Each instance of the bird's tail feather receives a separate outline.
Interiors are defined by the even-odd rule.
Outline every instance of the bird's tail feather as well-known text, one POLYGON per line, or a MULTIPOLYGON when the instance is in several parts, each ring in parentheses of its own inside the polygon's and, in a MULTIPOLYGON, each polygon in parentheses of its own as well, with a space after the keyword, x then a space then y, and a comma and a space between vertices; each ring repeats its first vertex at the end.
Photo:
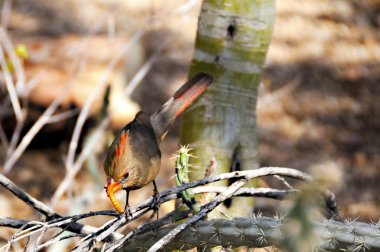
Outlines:
POLYGON ((150 118, 152 124, 158 140, 159 141, 164 137, 170 126, 174 122, 175 118, 183 113, 206 89, 213 82, 213 78, 210 74, 204 73, 198 73, 191 79, 181 86, 175 93, 157 112, 153 114, 150 118))

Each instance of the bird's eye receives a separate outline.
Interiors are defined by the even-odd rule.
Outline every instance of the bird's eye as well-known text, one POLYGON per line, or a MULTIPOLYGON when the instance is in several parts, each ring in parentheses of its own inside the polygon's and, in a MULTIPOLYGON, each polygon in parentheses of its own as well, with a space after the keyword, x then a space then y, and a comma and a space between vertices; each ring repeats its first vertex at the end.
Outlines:
POLYGON ((123 176, 119 181, 119 183, 123 184, 125 182, 129 175, 129 172, 126 172, 123 176))

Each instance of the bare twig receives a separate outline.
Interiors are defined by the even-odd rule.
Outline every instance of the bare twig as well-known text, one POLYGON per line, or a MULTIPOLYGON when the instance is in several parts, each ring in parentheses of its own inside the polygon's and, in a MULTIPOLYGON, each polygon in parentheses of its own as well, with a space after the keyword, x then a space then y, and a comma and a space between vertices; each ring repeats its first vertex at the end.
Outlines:
MULTIPOLYGON (((282 200, 286 198, 291 194, 297 192, 297 190, 281 190, 269 188, 241 188, 235 192, 233 196, 248 197, 259 197, 270 198, 280 200, 282 200)), ((197 187, 192 189, 194 194, 207 193, 220 193, 224 192, 227 188, 228 187, 210 186, 203 186, 205 187, 200 186, 202 187, 197 187)))
MULTIPOLYGON (((22 200, 27 204, 39 212, 48 217, 48 219, 53 219, 51 220, 62 218, 61 216, 56 213, 50 208, 43 203, 32 197, 6 177, 0 173, 0 184, 15 195, 18 198, 22 200)), ((68 230, 72 232, 77 233, 88 234, 96 232, 98 229, 90 226, 74 223, 69 223, 74 221, 70 219, 68 226, 68 230)), ((118 237, 118 234, 112 234, 114 238, 118 237)), ((85 215, 91 214, 91 213, 85 215)))
POLYGON ((274 177, 283 183, 286 188, 290 189, 294 189, 283 177, 276 175, 274 175, 274 177))
POLYGON ((26 80, 23 65, 19 57, 16 55, 14 47, 5 30, 0 28, 0 36, 2 44, 3 44, 6 51, 11 64, 13 65, 14 71, 16 78, 16 86, 15 84, 17 94, 24 96, 27 94, 27 89, 25 88, 25 84, 26 80))
POLYGON ((58 236, 55 237, 44 243, 40 245, 36 246, 34 251, 40 251, 40 250, 45 248, 57 242, 69 239, 80 236, 81 235, 75 234, 71 234, 73 235, 67 235, 62 237, 58 236))
POLYGON ((2 29, 7 29, 10 15, 11 13, 11 0, 4 0, 3 3, 1 13, 1 26, 4 28, 2 29))
POLYGON ((0 226, 4 227, 17 228, 21 228, 23 226, 30 227, 34 225, 28 224, 29 222, 28 220, 24 220, 12 218, 0 218, 0 226))
POLYGON ((58 215, 50 208, 30 195, 28 194, 10 180, 4 176, 5 175, 0 174, 0 184, 15 195, 16 197, 20 199, 33 208, 44 215, 50 218, 54 217, 58 215))
MULTIPOLYGON (((10 97, 13 109, 15 113, 16 118, 19 122, 23 120, 23 115, 20 103, 18 99, 17 94, 13 80, 10 72, 8 67, 4 52, 2 48, 4 47, 0 46, 0 63, 2 70, 7 89, 10 97)), ((0 41, 2 45, 4 43, 6 34, 4 30, 0 27, 0 41)))
POLYGON ((79 110, 77 109, 74 109, 70 110, 54 115, 50 117, 47 123, 49 124, 53 123, 57 123, 58 122, 63 121, 78 114, 79 112, 79 110))
POLYGON ((11 153, 4 166, 4 173, 9 172, 12 168, 21 155, 25 150, 32 140, 41 129, 45 125, 48 123, 50 118, 56 110, 62 101, 67 95, 68 91, 71 87, 72 83, 68 83, 65 88, 61 95, 57 96, 54 100, 39 118, 34 124, 24 137, 13 153, 11 153))

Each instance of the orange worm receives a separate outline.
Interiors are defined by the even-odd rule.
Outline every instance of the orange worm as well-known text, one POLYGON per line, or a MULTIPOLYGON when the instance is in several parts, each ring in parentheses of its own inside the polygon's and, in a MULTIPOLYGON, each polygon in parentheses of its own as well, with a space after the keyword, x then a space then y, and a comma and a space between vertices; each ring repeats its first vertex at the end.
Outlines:
POLYGON ((115 198, 114 193, 110 193, 109 195, 108 193, 108 196, 111 202, 115 208, 119 213, 123 213, 123 211, 119 204, 115 198))
POLYGON ((116 199, 114 193, 115 192, 120 190, 122 186, 121 185, 120 183, 111 183, 113 184, 108 184, 106 188, 106 193, 114 207, 119 213, 123 213, 123 211, 116 199))

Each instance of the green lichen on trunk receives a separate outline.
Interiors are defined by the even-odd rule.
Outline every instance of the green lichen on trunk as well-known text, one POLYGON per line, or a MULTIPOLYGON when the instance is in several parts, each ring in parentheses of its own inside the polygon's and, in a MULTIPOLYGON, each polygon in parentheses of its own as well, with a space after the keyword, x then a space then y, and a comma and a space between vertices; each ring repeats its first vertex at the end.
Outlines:
MULTIPOLYGON (((213 156, 217 161, 217 167, 213 174, 229 172, 232 166, 238 169, 243 170, 258 168, 257 138, 256 129, 256 101, 261 72, 270 41, 275 15, 275 0, 204 0, 200 13, 194 55, 189 74, 191 76, 200 71, 211 73, 214 77, 214 83, 201 98, 196 101, 183 116, 181 132, 181 144, 185 145, 189 144, 194 150, 192 154, 199 157, 191 159, 191 163, 199 167, 190 174, 191 181, 205 176, 205 170, 213 156)), ((253 205, 253 199, 233 199, 229 209, 221 209, 224 213, 232 215, 247 216, 251 212, 253 205)), ((220 217, 215 210, 213 217, 220 217)))

